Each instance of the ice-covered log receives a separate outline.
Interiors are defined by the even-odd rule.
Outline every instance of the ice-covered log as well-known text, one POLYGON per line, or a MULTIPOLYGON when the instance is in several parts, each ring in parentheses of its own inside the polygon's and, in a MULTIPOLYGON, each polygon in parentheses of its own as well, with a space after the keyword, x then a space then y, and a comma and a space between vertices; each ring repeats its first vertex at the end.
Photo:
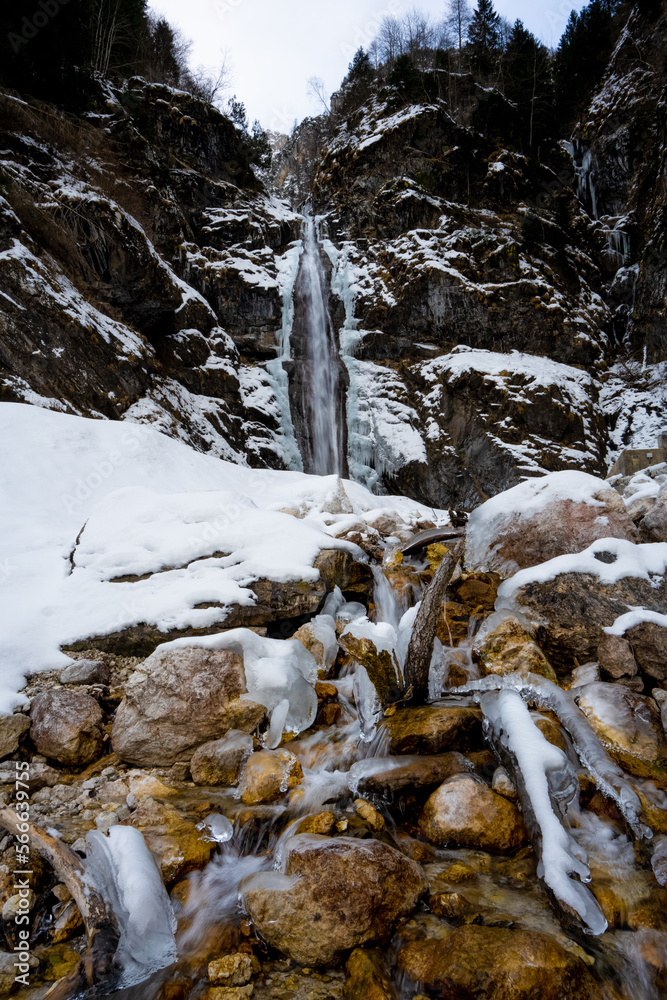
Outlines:
POLYGON ((647 823, 639 797, 621 768, 610 759, 590 724, 569 693, 547 679, 538 675, 513 673, 502 677, 491 675, 453 690, 456 694, 475 693, 504 689, 511 689, 519 692, 524 700, 544 710, 553 711, 569 734, 579 758, 591 773, 600 791, 616 804, 635 836, 640 839, 650 840, 653 835, 647 823))
POLYGON ((432 581, 425 593, 416 615, 406 658, 404 672, 405 683, 408 690, 412 689, 413 697, 421 701, 425 701, 428 695, 429 674, 440 610, 447 586, 462 555, 465 543, 460 538, 444 556, 435 573, 432 581))
POLYGON ((578 797, 577 774, 564 752, 549 742, 535 725, 520 694, 513 690, 483 693, 480 703, 485 719, 486 734, 499 758, 511 775, 520 798, 524 815, 538 859, 538 876, 542 879, 557 907, 569 919, 576 917, 586 932, 597 935, 605 933, 607 922, 594 896, 584 884, 591 880, 586 855, 563 824, 568 804, 578 797))

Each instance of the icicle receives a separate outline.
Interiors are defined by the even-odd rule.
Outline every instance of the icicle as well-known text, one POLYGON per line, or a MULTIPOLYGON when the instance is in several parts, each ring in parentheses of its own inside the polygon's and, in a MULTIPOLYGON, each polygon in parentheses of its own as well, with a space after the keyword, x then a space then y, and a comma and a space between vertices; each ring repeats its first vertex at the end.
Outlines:
POLYGON ((599 935, 607 929, 607 922, 594 896, 582 883, 590 881, 590 873, 585 854, 557 816, 554 807, 564 814, 568 804, 578 796, 577 776, 566 756, 560 749, 549 743, 533 722, 527 708, 518 692, 509 690, 481 695, 480 704, 485 717, 485 727, 496 752, 512 776, 520 796, 524 814, 538 857, 538 877, 542 878, 558 904, 567 913, 574 911, 588 933, 599 935))

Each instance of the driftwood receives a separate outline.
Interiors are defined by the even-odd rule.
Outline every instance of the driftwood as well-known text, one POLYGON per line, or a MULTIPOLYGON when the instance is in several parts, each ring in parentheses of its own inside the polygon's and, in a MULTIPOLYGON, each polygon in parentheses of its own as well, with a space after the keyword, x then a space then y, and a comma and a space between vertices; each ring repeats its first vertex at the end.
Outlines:
POLYGON ((416 534, 404 545, 400 548, 404 555, 409 555, 431 544, 442 541, 455 540, 464 536, 466 532, 464 528, 450 525, 442 528, 427 529, 416 534))
POLYGON ((463 552, 464 544, 463 539, 459 539, 443 558, 436 571, 432 581, 425 593, 415 619, 404 668, 405 687, 411 691, 414 698, 425 701, 428 695, 428 686, 429 674, 440 610, 445 594, 446 589, 463 552))
POLYGON ((30 847, 42 856, 52 868, 60 881, 66 885, 77 905, 82 917, 88 941, 88 946, 80 961, 70 974, 56 983, 48 993, 49 1000, 65 1000, 84 989, 105 980, 114 970, 114 958, 119 940, 119 933, 114 914, 109 909, 99 891, 86 880, 83 862, 77 853, 33 823, 20 823, 13 808, 0 807, 0 826, 15 836, 27 832, 30 847))

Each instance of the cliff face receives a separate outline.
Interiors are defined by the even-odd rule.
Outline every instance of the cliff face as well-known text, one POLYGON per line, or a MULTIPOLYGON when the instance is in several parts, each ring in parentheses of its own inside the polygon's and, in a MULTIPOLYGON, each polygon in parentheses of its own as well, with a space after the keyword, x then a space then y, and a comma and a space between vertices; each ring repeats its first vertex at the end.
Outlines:
MULTIPOLYGON (((666 414, 665 255, 664 12, 652 16, 632 10, 599 91, 572 138, 542 164, 520 154, 493 123, 490 105, 511 112, 504 99, 460 80, 476 113, 451 118, 445 101, 404 105, 391 89, 378 92, 338 123, 309 119, 282 147, 267 183, 299 209, 310 194, 319 223, 320 248, 332 283, 329 304, 342 358, 349 474, 380 491, 399 490, 431 504, 470 506, 540 470, 576 468, 603 475, 622 446, 652 446, 666 414)), ((99 114, 75 122, 6 94, 0 97, 0 254, 2 399, 23 400, 92 416, 148 422, 202 450, 252 465, 300 468, 291 412, 300 340, 292 326, 300 253, 301 218, 261 182, 249 166, 242 137, 222 114, 181 92, 134 79, 120 89, 109 88, 99 114)))

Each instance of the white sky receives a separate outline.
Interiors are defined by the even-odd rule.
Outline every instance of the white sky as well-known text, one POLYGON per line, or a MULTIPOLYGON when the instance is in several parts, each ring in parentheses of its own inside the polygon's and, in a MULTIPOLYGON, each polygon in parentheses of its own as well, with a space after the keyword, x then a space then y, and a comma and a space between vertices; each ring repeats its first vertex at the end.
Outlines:
MULTIPOLYGON (((379 22, 388 14, 400 16, 413 6, 412 0, 151 0, 149 5, 155 13, 163 15, 193 41, 191 63, 216 68, 226 52, 232 71, 231 91, 246 104, 249 119, 259 118, 265 128, 288 131, 294 122, 318 110, 307 94, 307 80, 313 76, 322 77, 330 93, 337 89, 357 48, 361 45, 367 47, 375 36, 379 22)), ((556 46, 572 8, 581 9, 585 0, 496 0, 495 6, 499 13, 512 22, 518 18, 548 46, 556 46)), ((422 0, 417 6, 435 16, 442 16, 446 6, 443 0, 422 0)))

